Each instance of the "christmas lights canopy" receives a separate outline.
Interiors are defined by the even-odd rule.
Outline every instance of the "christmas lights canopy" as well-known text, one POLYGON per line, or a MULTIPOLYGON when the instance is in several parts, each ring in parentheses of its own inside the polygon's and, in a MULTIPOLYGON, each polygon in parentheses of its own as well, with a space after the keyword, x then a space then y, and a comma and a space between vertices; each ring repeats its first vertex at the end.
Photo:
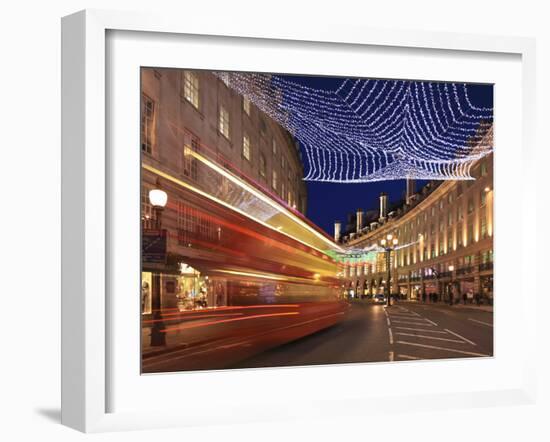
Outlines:
POLYGON ((475 161, 489 154, 493 150, 492 133, 493 108, 475 105, 469 97, 469 84, 397 80, 342 79, 334 89, 324 89, 307 86, 287 76, 255 73, 219 72, 218 76, 231 88, 251 101, 261 110, 283 126, 299 140, 305 151, 307 171, 305 180, 349 183, 404 179, 471 180, 470 169, 475 161))

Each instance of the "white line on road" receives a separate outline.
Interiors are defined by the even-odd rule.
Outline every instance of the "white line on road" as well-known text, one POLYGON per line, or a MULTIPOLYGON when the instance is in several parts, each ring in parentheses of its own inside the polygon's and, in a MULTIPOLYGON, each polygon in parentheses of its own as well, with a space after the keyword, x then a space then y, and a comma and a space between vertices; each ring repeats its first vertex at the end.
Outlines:
POLYGON ((415 343, 404 341, 398 341, 395 343, 399 344, 408 345, 426 348, 441 350, 451 352, 468 355, 475 356, 476 356, 488 357, 492 355, 470 352, 460 350, 452 349, 447 348, 415 343))
POLYGON ((493 324, 489 323, 488 323, 474 319, 470 318, 468 318, 468 320, 481 324, 491 327, 493 327, 493 324))
POLYGON ((410 336, 420 338, 436 340, 451 342, 459 343, 464 344, 465 342, 461 340, 442 338, 431 336, 421 335, 409 333, 398 332, 396 333, 397 335, 410 336))
POLYGON ((444 330, 453 335, 465 341, 466 342, 470 343, 471 345, 476 346, 476 343, 464 337, 459 334, 448 329, 444 329, 444 330))
POLYGON ((430 323, 435 326, 439 325, 438 324, 426 318, 423 318, 430 323))
POLYGON ((415 325, 420 325, 430 327, 431 327, 434 325, 421 322, 415 322, 399 320, 395 320, 392 322, 397 323, 399 323, 415 325))
POLYGON ((395 328, 406 330, 419 331, 433 333, 446 334, 446 332, 444 331, 440 331, 425 329, 420 329, 409 327, 396 326, 395 328))
POLYGON ((416 360, 420 359, 419 357, 411 356, 410 355, 398 354, 397 357, 400 358, 405 359, 416 360))
POLYGON ((387 324, 389 328, 391 325, 390 319, 389 318, 385 318, 387 319, 387 324))
POLYGON ((389 336, 389 341, 390 345, 393 345, 393 334, 391 328, 388 328, 389 336))
POLYGON ((394 353, 395 352, 391 351, 389 353, 389 361, 394 361, 394 353))

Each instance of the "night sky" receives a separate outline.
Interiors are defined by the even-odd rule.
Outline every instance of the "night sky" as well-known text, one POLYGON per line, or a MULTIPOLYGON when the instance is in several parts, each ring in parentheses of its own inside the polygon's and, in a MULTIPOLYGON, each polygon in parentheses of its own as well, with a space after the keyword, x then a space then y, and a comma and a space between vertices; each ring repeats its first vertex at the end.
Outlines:
MULTIPOLYGON (((403 198, 405 194, 405 180, 393 180, 368 183, 335 183, 306 181, 308 197, 307 217, 332 236, 333 232, 334 220, 341 220, 344 228, 347 221, 347 214, 355 213, 358 208, 369 210, 378 208, 378 198, 381 192, 387 192, 390 205, 403 198)), ((285 78, 310 87, 327 90, 337 90, 344 78, 298 76, 284 75, 285 78)), ((469 98, 473 105, 484 107, 493 107, 493 85, 471 84, 468 88, 469 98)), ((417 191, 426 181, 417 180, 416 185, 417 191)), ((306 158, 305 152, 302 146, 302 157, 306 158)))

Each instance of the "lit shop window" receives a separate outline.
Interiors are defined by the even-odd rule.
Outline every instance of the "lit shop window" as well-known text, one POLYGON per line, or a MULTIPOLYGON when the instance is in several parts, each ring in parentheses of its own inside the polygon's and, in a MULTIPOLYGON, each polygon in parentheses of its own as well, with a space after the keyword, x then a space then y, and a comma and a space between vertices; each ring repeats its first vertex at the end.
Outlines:
POLYGON ((250 100, 245 97, 243 97, 243 109, 245 113, 249 116, 250 116, 250 100))
POLYGON ((151 154, 153 149, 153 144, 155 132, 154 128, 155 118, 155 104, 153 100, 146 95, 142 93, 141 107, 142 105, 141 114, 141 150, 146 153, 151 154))
POLYGON ((184 81, 183 94, 185 99, 190 103, 197 109, 199 109, 199 79, 196 73, 189 71, 184 71, 184 81))
POLYGON ((227 110, 222 106, 220 106, 219 111, 219 118, 218 129, 221 134, 225 137, 229 139, 229 114, 227 110))
POLYGON ((248 136, 244 134, 243 138, 242 147, 242 154, 245 159, 249 161, 250 161, 251 157, 250 140, 248 136))
POLYGON ((152 311, 152 272, 142 272, 141 295, 141 310, 142 314, 150 314, 152 311))

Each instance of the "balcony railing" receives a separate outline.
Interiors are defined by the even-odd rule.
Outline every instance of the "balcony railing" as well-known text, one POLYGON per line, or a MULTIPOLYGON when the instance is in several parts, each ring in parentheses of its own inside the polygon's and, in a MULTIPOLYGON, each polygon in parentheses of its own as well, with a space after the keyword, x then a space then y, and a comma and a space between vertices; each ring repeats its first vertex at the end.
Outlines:
POLYGON ((457 275, 462 275, 472 273, 474 270, 474 266, 466 266, 460 268, 456 270, 457 275))

